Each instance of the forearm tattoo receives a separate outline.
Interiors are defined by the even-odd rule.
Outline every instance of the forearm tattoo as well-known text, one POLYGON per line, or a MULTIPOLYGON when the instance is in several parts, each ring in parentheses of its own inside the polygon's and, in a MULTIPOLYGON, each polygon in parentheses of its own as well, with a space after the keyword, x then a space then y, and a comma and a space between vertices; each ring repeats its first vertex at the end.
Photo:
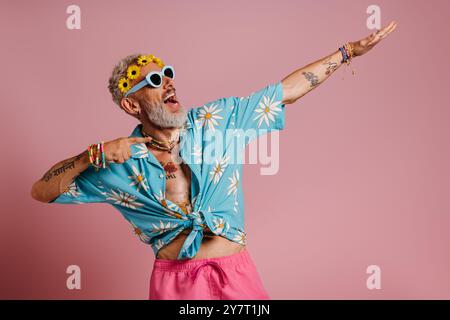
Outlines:
POLYGON ((68 170, 75 168, 75 160, 72 160, 55 169, 51 169, 47 172, 44 175, 41 179, 42 180, 46 182, 48 182, 53 176, 57 176, 67 171, 68 170))
POLYGON ((319 79, 317 75, 316 75, 312 72, 303 72, 302 74, 304 75, 306 79, 310 82, 312 88, 318 85, 319 83, 319 79))
POLYGON ((71 169, 75 169, 75 161, 79 160, 83 155, 82 153, 71 160, 63 164, 59 167, 54 169, 53 168, 46 172, 42 178, 41 177, 41 181, 43 181, 48 182, 52 177, 57 176, 71 169))
POLYGON ((328 57, 322 64, 327 66, 325 74, 328 75, 333 72, 333 71, 337 69, 338 65, 336 62, 330 61, 331 59, 331 57, 328 57))

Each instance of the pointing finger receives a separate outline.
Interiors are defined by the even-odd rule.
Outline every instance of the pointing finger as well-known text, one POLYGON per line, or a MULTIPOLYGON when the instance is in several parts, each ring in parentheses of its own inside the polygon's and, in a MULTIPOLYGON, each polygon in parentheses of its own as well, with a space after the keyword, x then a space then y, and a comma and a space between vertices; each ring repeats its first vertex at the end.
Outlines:
POLYGON ((150 137, 132 137, 128 139, 128 141, 130 144, 145 143, 149 142, 153 139, 150 137))

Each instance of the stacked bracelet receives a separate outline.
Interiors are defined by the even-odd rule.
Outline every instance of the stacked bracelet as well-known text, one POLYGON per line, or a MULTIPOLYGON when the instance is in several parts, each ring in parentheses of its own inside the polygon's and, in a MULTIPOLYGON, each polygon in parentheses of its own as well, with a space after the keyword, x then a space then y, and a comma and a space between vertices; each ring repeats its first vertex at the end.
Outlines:
POLYGON ((346 52, 344 48, 345 47, 340 47, 339 50, 341 51, 342 57, 341 63, 346 63, 344 62, 348 61, 348 57, 346 52))
POLYGON ((341 51, 343 58, 341 62, 341 63, 345 63, 350 64, 350 62, 352 59, 354 54, 353 53, 353 49, 350 43, 347 43, 338 49, 341 51))
POLYGON ((106 164, 104 152, 104 143, 102 140, 100 143, 94 144, 89 145, 88 148, 89 160, 92 166, 94 166, 97 172, 99 168, 106 168, 106 164))

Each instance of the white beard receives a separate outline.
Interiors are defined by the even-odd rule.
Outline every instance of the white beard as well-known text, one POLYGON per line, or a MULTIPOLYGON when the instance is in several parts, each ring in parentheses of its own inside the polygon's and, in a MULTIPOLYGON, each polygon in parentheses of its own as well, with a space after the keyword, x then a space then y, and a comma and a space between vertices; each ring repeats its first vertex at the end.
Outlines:
POLYGON ((152 123, 162 128, 178 128, 182 126, 186 122, 187 118, 187 111, 183 106, 177 113, 173 113, 169 111, 164 107, 163 103, 153 106, 150 105, 143 101, 142 100, 141 104, 149 119, 152 123))

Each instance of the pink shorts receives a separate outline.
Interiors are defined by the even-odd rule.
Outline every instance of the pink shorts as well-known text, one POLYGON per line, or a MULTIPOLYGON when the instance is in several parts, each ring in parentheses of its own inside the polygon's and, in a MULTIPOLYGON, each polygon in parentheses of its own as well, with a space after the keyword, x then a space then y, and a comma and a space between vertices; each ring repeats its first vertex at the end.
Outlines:
POLYGON ((269 300, 270 298, 265 290, 255 266, 246 248, 245 249, 240 252, 235 254, 214 258, 177 260, 155 259, 153 269, 151 276, 149 298, 151 300, 265 300, 269 300))

